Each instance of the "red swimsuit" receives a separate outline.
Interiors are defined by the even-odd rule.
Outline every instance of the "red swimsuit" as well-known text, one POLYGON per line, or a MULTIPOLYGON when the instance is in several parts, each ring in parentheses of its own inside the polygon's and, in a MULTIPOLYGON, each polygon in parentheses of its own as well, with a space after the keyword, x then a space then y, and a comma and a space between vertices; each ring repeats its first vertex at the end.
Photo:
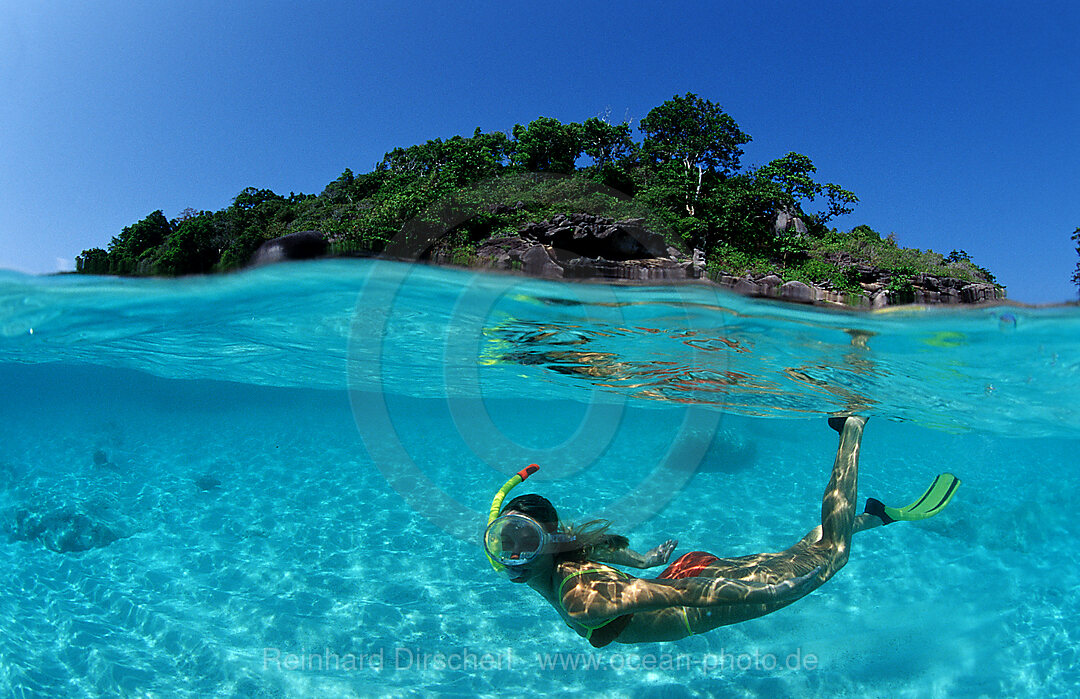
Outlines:
POLYGON ((670 564, 656 579, 679 579, 699 576, 708 565, 715 561, 719 560, 717 556, 701 551, 693 551, 683 555, 670 564))

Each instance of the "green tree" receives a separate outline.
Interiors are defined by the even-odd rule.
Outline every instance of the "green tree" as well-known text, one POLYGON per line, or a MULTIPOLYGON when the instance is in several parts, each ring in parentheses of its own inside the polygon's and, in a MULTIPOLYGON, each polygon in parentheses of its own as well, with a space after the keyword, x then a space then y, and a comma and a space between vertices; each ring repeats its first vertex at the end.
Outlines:
POLYGON ((441 169, 445 179, 459 187, 464 186, 495 176, 501 171, 508 159, 511 148, 509 137, 500 132, 484 134, 478 127, 471 138, 456 136, 442 143, 440 155, 443 164, 441 169))
POLYGON ((629 123, 611 124, 597 117, 590 117, 581 126, 583 153, 593 161, 585 170, 591 179, 626 194, 633 194, 635 189, 631 171, 638 158, 639 149, 632 137, 629 123))
POLYGON ((774 183, 783 199, 793 204, 802 199, 812 200, 821 190, 821 186, 816 183, 811 176, 817 170, 808 156, 792 152, 780 158, 776 159, 756 171, 757 178, 763 183, 774 183))
POLYGON ((271 190, 267 189, 259 189, 252 187, 248 187, 241 191, 233 200, 233 207, 238 210, 243 211, 251 211, 267 203, 285 202, 284 197, 275 193, 271 190))
POLYGON ((708 231, 702 244, 706 249, 721 244, 780 261, 784 264, 804 257, 810 246, 809 236, 819 236, 824 233, 824 222, 839 213, 848 213, 857 199, 854 194, 835 185, 818 183, 813 176, 817 170, 809 157, 798 153, 789 153, 759 168, 718 180, 701 200, 698 213, 708 224, 708 231), (790 226, 777 231, 776 223, 781 213, 800 218, 808 228, 790 226), (825 209, 807 214, 809 204, 822 198, 828 203, 825 209))
POLYGON ((687 169, 710 170, 729 175, 740 168, 741 146, 751 141, 751 137, 740 130, 734 119, 723 111, 721 107, 692 93, 676 96, 651 110, 641 122, 639 128, 645 135, 643 150, 646 156, 658 162, 681 162, 687 169))
POLYGON ((324 188, 322 195, 328 198, 349 198, 356 180, 354 173, 347 167, 339 177, 324 188))
POLYGON ((403 148, 397 148, 387 153, 377 167, 378 171, 409 178, 420 177, 438 178, 442 181, 452 183, 457 186, 465 186, 497 175, 507 163, 511 149, 510 138, 500 132, 484 133, 477 127, 472 137, 455 136, 445 141, 438 139, 429 140, 424 144, 403 148))
POLYGON ((751 172, 731 176, 718 183, 703 203, 704 217, 710 221, 710 236, 699 246, 707 251, 720 244, 754 254, 763 254, 768 252, 774 242, 773 227, 777 208, 781 203, 781 195, 775 186, 751 172))
POLYGON ((225 242, 219 264, 222 269, 232 269, 245 266, 256 249, 264 242, 287 233, 289 224, 296 218, 295 203, 269 189, 245 188, 235 197, 231 206, 222 213, 221 228, 225 242))
POLYGON ((995 276, 987 269, 976 264, 965 250, 954 250, 942 259, 943 264, 967 270, 977 278, 987 282, 993 283, 997 282, 995 276))
POLYGON ((850 213, 858 199, 854 194, 835 184, 819 184, 813 178, 816 168, 810 158, 804 155, 792 152, 758 169, 756 175, 760 182, 763 190, 767 190, 770 184, 775 186, 772 196, 776 199, 777 206, 788 209, 794 213, 805 212, 804 202, 812 202, 819 197, 825 197, 828 207, 814 215, 818 222, 823 224, 835 216, 850 213))
POLYGON ((155 259, 154 268, 155 273, 172 275, 196 274, 210 272, 219 261, 225 237, 222 224, 214 214, 205 211, 196 213, 183 219, 159 248, 155 259))
POLYGON ((585 155, 593 160, 594 165, 601 167, 624 162, 632 158, 636 152, 637 148, 632 138, 629 123, 611 124, 596 117, 592 117, 584 121, 581 127, 582 149, 585 155))
POLYGON ((679 232, 679 236, 689 248, 700 246, 701 236, 709 226, 704 223, 712 220, 708 210, 710 199, 716 194, 717 184, 711 175, 702 180, 703 189, 699 193, 696 177, 690 180, 684 167, 679 162, 650 165, 636 169, 635 193, 644 203, 662 213, 669 227, 679 232), (682 220, 701 218, 698 223, 682 220))
POLYGON ((823 185, 823 192, 827 202, 827 208, 818 215, 819 222, 824 223, 838 216, 853 213, 855 204, 859 202, 858 197, 853 193, 840 187, 832 182, 823 185))
POLYGON ((150 272, 148 264, 143 264, 151 251, 163 242, 173 229, 161 210, 157 210, 136 223, 124 228, 118 236, 112 238, 108 249, 110 272, 124 274, 145 274, 150 272))
POLYGON ((688 213, 694 215, 694 204, 701 196, 707 173, 717 173, 723 178, 731 175, 741 167, 742 146, 751 141, 750 135, 741 131, 733 118, 724 112, 720 106, 689 92, 682 96, 676 96, 651 110, 641 122, 639 128, 645 135, 642 147, 643 153, 652 163, 662 165, 677 163, 682 166, 688 187, 685 206, 688 213))
POLYGON ((83 251, 80 255, 75 257, 76 267, 76 272, 86 274, 90 274, 101 275, 110 273, 108 253, 104 249, 98 248, 93 248, 83 251))
POLYGON ((302 196, 291 206, 297 217, 290 225, 292 230, 318 230, 329 240, 336 244, 336 250, 371 250, 372 246, 361 232, 362 223, 398 180, 410 180, 415 178, 404 174, 394 174, 381 163, 371 173, 356 175, 348 168, 335 180, 328 183, 320 195, 302 196))
POLYGON ((574 123, 563 124, 557 118, 541 117, 524 126, 517 124, 512 131, 514 141, 512 145, 511 161, 519 167, 532 172, 570 173, 574 171, 578 157, 582 154, 584 145, 582 125, 574 123))

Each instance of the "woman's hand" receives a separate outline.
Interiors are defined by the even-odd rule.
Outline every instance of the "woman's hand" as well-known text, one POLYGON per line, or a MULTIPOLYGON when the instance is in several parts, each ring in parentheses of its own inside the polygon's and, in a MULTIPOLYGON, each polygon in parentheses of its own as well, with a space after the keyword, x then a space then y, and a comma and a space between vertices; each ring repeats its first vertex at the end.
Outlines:
POLYGON ((667 562, 678 541, 671 538, 653 549, 644 553, 640 553, 628 548, 623 548, 612 550, 600 549, 593 552, 591 560, 642 569, 662 565, 667 562))
POLYGON ((667 563, 671 554, 678 545, 678 540, 674 539, 669 539, 646 553, 645 556, 646 561, 645 566, 652 567, 662 565, 667 563))

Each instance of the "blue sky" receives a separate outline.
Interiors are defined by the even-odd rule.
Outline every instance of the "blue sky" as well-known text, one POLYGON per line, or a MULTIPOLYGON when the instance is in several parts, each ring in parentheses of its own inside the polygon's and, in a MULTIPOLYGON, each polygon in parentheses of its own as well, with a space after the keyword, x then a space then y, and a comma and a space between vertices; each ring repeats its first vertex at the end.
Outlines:
POLYGON ((171 218, 185 208, 219 210, 246 186, 316 194, 346 168, 368 172, 387 150, 434 138, 511 128, 543 115, 574 122, 609 112, 612 121, 637 120, 665 100, 689 90, 722 105, 753 138, 743 164, 762 164, 793 150, 811 156, 822 180, 838 183, 861 197, 855 213, 835 222, 845 229, 864 223, 910 247, 965 251, 996 274, 1014 300, 1043 304, 1077 298, 1069 279, 1078 259, 1068 236, 1080 223, 1080 8, 1075 2, 760 2, 746 3, 456 2, 34 2, 0 4, 0 267, 40 273, 65 267, 85 248, 105 245, 121 228, 160 208, 171 218))

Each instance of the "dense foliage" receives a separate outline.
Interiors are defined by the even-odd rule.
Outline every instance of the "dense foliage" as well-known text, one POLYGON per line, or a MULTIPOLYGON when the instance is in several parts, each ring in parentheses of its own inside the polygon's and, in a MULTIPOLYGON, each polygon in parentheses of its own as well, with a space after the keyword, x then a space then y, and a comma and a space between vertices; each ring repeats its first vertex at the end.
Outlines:
POLYGON ((811 158, 793 152, 762 166, 742 169, 743 146, 752 140, 720 106, 688 92, 653 108, 640 123, 641 142, 635 141, 629 123, 614 124, 596 117, 574 124, 544 116, 504 133, 475 133, 391 150, 371 172, 358 175, 347 169, 318 195, 279 195, 269 190, 247 188, 228 207, 216 212, 187 210, 171 222, 158 210, 121 231, 107 247, 85 250, 76 260, 78 272, 100 274, 176 275, 228 270, 243 266, 262 242, 292 232, 317 229, 330 241, 332 254, 385 252, 422 258, 440 250, 449 259, 466 261, 475 243, 492 235, 511 234, 525 224, 561 213, 586 212, 620 218, 644 218, 678 249, 702 249, 713 274, 776 270, 787 278, 814 282, 829 280, 841 287, 852 282, 844 269, 862 261, 909 277, 921 271, 989 282, 994 278, 959 251, 947 256, 902 248, 863 225, 846 234, 825 226, 833 217, 852 212, 857 196, 835 184, 817 182, 811 158))
MULTIPOLYGON (((1078 261, 1074 272, 1071 281, 1077 285, 1078 293, 1080 295, 1080 261, 1078 261)), ((1076 249, 1078 256, 1080 256, 1080 226, 1074 232, 1071 238, 1077 244, 1076 249)))

